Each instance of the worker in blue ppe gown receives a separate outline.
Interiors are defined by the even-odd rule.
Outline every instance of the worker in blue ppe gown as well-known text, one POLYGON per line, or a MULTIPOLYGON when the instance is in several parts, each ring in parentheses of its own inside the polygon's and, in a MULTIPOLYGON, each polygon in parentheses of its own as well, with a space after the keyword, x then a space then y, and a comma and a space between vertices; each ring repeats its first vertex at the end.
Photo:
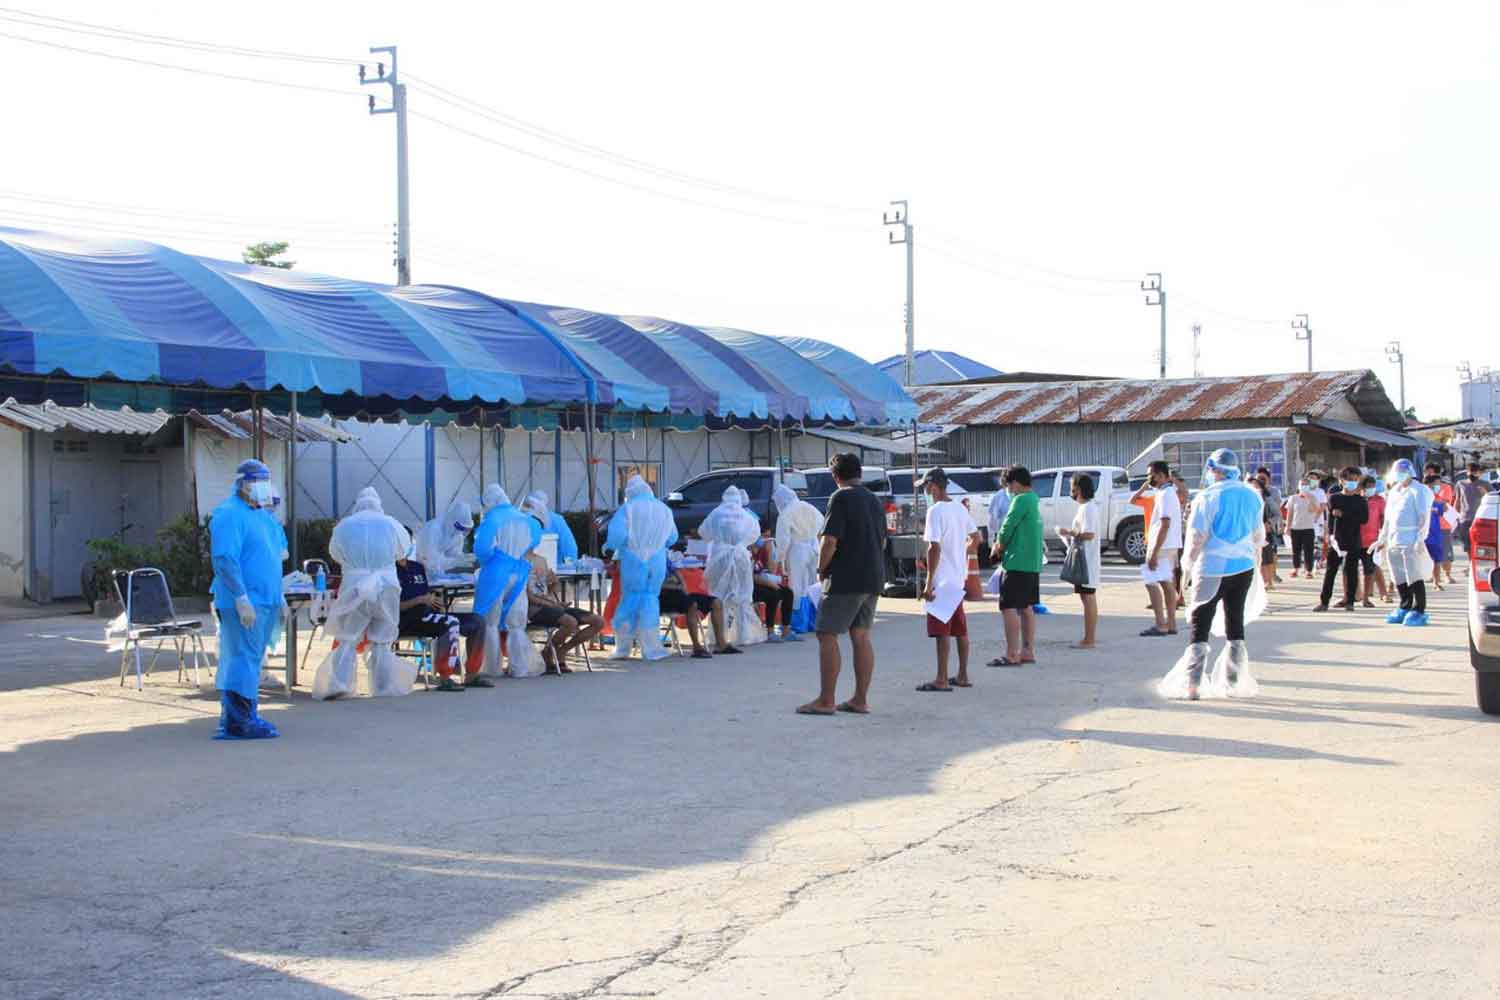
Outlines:
POLYGON ((579 555, 577 543, 572 530, 562 515, 550 509, 548 495, 542 491, 535 491, 528 496, 523 509, 545 526, 544 532, 552 532, 557 534, 557 556, 559 562, 568 563, 576 561, 579 555))
POLYGON ((525 634, 529 613, 527 597, 530 564, 526 557, 541 540, 541 527, 536 520, 518 510, 498 484, 489 484, 482 495, 483 516, 475 534, 474 554, 479 564, 474 601, 474 612, 486 620, 484 673, 491 676, 498 675, 503 633, 508 672, 513 677, 526 677, 541 673, 545 665, 525 634))
POLYGON ((1203 474, 1204 487, 1192 502, 1186 526, 1182 564, 1184 581, 1191 584, 1189 616, 1192 634, 1186 652, 1159 685, 1160 693, 1168 697, 1249 697, 1259 689, 1252 676, 1245 630, 1266 608, 1266 594, 1257 566, 1266 539, 1262 495, 1242 480, 1238 458, 1232 450, 1221 447, 1208 457, 1203 474), (1205 672, 1211 634, 1225 636, 1228 640, 1212 670, 1205 672))
POLYGON ((649 485, 638 475, 632 475, 625 488, 625 501, 610 519, 604 549, 615 553, 620 563, 621 598, 615 612, 612 625, 615 635, 614 658, 628 658, 634 645, 639 644, 644 659, 660 659, 668 655, 660 640, 660 593, 666 574, 667 565, 666 550, 679 538, 671 509, 655 498, 649 485))
POLYGON ((253 458, 238 466, 232 495, 214 509, 210 520, 211 556, 214 575, 211 591, 219 628, 219 664, 215 683, 221 693, 221 720, 215 739, 264 739, 279 736, 277 729, 257 714, 258 684, 264 652, 283 611, 282 565, 286 550, 286 535, 270 510, 273 499, 269 468, 253 458))

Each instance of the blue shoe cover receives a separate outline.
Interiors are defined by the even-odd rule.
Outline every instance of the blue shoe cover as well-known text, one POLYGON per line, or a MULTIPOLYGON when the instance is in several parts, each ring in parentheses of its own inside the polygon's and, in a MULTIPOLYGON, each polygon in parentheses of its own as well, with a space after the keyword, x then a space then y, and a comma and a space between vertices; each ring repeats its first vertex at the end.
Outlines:
POLYGON ((1033 614, 1046 615, 1050 614, 1050 610, 1043 604, 1039 603, 1032 606, 1033 614))
POLYGON ((1384 620, 1389 624, 1402 624, 1409 613, 1415 613, 1398 608, 1389 613, 1384 620))
POLYGON ((213 740, 253 740, 279 738, 279 732, 273 724, 263 718, 257 717, 247 723, 239 724, 232 723, 227 725, 222 721, 213 740))
POLYGON ((1403 624, 1412 627, 1418 627, 1427 626, 1429 622, 1429 618, 1427 612, 1420 612, 1413 610, 1406 615, 1403 624))

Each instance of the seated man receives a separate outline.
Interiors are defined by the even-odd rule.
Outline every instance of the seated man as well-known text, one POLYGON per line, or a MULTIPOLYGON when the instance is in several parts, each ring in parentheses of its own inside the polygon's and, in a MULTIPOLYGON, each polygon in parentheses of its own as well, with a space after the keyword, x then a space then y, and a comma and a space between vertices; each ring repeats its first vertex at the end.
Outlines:
POLYGON ((395 564, 401 588, 399 635, 435 639, 433 661, 440 678, 438 690, 449 692, 463 691, 468 687, 493 687, 495 682, 483 675, 485 624, 483 617, 472 613, 451 613, 443 610, 438 595, 429 589, 426 566, 414 559, 401 559, 395 564), (464 662, 465 683, 459 684, 453 677, 458 657, 458 642, 460 635, 467 641, 467 655, 464 662))
POLYGON ((573 672, 566 664, 568 652, 597 636, 603 630, 604 622, 602 617, 587 610, 566 605, 561 598, 561 586, 544 559, 533 551, 526 556, 532 567, 528 582, 529 617, 527 625, 555 629, 548 644, 543 647, 542 656, 546 665, 545 673, 555 675, 573 672))
POLYGON ((714 652, 721 654, 737 654, 743 651, 725 641, 726 633, 723 603, 708 593, 689 593, 679 571, 669 567, 660 594, 660 611, 665 615, 685 617, 690 638, 692 642, 694 658, 710 658, 711 654, 702 642, 701 623, 704 615, 709 614, 714 632, 715 646, 714 652))
POLYGON ((791 618, 795 602, 794 593, 788 584, 783 565, 778 558, 770 529, 764 529, 761 538, 752 549, 752 563, 754 574, 753 596, 755 602, 765 605, 766 611, 765 621, 769 642, 796 638, 791 629, 791 618), (779 611, 781 630, 779 637, 774 631, 779 611))

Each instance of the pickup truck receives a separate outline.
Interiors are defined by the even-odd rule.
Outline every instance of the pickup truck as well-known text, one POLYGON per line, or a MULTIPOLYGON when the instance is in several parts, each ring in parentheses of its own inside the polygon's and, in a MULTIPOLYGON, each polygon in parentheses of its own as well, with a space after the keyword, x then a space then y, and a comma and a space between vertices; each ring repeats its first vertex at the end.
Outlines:
POLYGON ((807 475, 794 471, 783 471, 774 467, 743 467, 717 470, 694 477, 666 496, 665 503, 672 509, 679 536, 684 539, 694 534, 707 515, 722 502, 724 490, 732 484, 749 494, 748 507, 758 516, 763 527, 774 530, 777 514, 772 498, 774 487, 783 482, 800 494, 808 491, 807 475))
POLYGON ((1095 501, 1103 507, 1101 549, 1118 551, 1127 562, 1137 565, 1145 561, 1146 553, 1144 510, 1129 503, 1133 491, 1126 471, 1123 467, 1082 465, 1040 470, 1031 472, 1033 491, 1038 495, 1046 546, 1060 551, 1066 548, 1056 529, 1070 526, 1078 506, 1071 497, 1073 477, 1088 474, 1095 482, 1095 501))

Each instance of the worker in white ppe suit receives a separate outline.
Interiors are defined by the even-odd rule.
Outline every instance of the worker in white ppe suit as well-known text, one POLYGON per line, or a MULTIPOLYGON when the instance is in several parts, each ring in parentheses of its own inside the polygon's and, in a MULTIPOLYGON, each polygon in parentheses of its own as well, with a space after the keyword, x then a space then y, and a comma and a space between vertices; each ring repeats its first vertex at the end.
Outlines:
POLYGON ((485 512, 475 535, 474 553, 479 565, 473 611, 486 619, 485 648, 485 673, 491 676, 499 675, 503 633, 508 672, 513 679, 541 674, 545 663, 525 633, 529 612, 527 594, 530 566, 526 556, 540 542, 541 527, 534 519, 518 510, 498 484, 490 484, 484 490, 482 501, 485 512))
POLYGON ((704 580, 711 594, 721 600, 724 608, 729 643, 741 647, 766 641, 766 630, 755 609, 753 571, 749 549, 760 537, 759 520, 744 505, 744 492, 731 485, 723 492, 721 504, 706 517, 697 532, 709 545, 704 580))
POLYGON ((1386 617, 1387 623, 1421 627, 1428 624, 1425 581, 1433 575, 1433 562, 1426 545, 1432 519, 1433 491, 1417 479, 1415 465, 1409 459, 1398 459, 1387 474, 1386 504, 1381 529, 1373 548, 1383 557, 1400 596, 1400 605, 1386 617))
POLYGON ((557 534, 557 555, 559 562, 566 563, 575 562, 579 555, 577 543, 572 530, 563 516, 550 508, 548 495, 542 491, 535 491, 528 496, 523 506, 524 511, 537 519, 544 526, 543 531, 557 534))
POLYGON ((1191 585, 1189 618, 1192 632, 1187 650, 1158 686, 1164 697, 1250 697, 1259 688, 1251 675, 1245 628, 1265 611, 1266 595, 1258 569, 1265 538, 1264 503, 1259 493, 1242 480, 1237 456, 1230 449, 1220 448, 1207 458, 1202 480, 1207 485, 1193 500, 1188 518, 1182 564, 1184 582, 1191 585), (1209 652, 1210 634, 1224 636, 1229 640, 1205 680, 1204 675, 1209 652))
POLYGON ((660 638, 660 594, 667 570, 667 548, 677 541, 678 535, 672 510, 655 498, 649 485, 638 475, 632 475, 625 486, 625 500, 610 519, 604 546, 605 552, 613 552, 619 561, 621 596, 611 621, 616 643, 612 658, 628 658, 634 646, 639 645, 643 659, 656 660, 669 656, 660 638))
POLYGON ((419 529, 413 542, 412 557, 423 565, 429 575, 440 576, 471 565, 471 558, 463 552, 464 541, 474 525, 469 503, 455 500, 441 517, 430 520, 419 529))
POLYGON ((400 696, 410 693, 416 676, 416 665, 397 657, 392 648, 399 631, 400 585, 394 563, 404 557, 412 543, 407 530, 398 522, 384 513, 380 497, 372 486, 359 492, 352 512, 334 527, 328 553, 341 568, 341 582, 324 627, 337 643, 317 670, 313 685, 313 698, 326 701, 351 695, 356 691, 358 652, 364 642, 372 696, 400 696))
POLYGON ((795 600, 801 601, 817 580, 820 542, 819 537, 824 524, 824 517, 812 504, 800 499, 790 487, 783 484, 776 487, 772 497, 778 513, 776 529, 776 558, 782 565, 787 575, 787 584, 792 591, 795 600))

